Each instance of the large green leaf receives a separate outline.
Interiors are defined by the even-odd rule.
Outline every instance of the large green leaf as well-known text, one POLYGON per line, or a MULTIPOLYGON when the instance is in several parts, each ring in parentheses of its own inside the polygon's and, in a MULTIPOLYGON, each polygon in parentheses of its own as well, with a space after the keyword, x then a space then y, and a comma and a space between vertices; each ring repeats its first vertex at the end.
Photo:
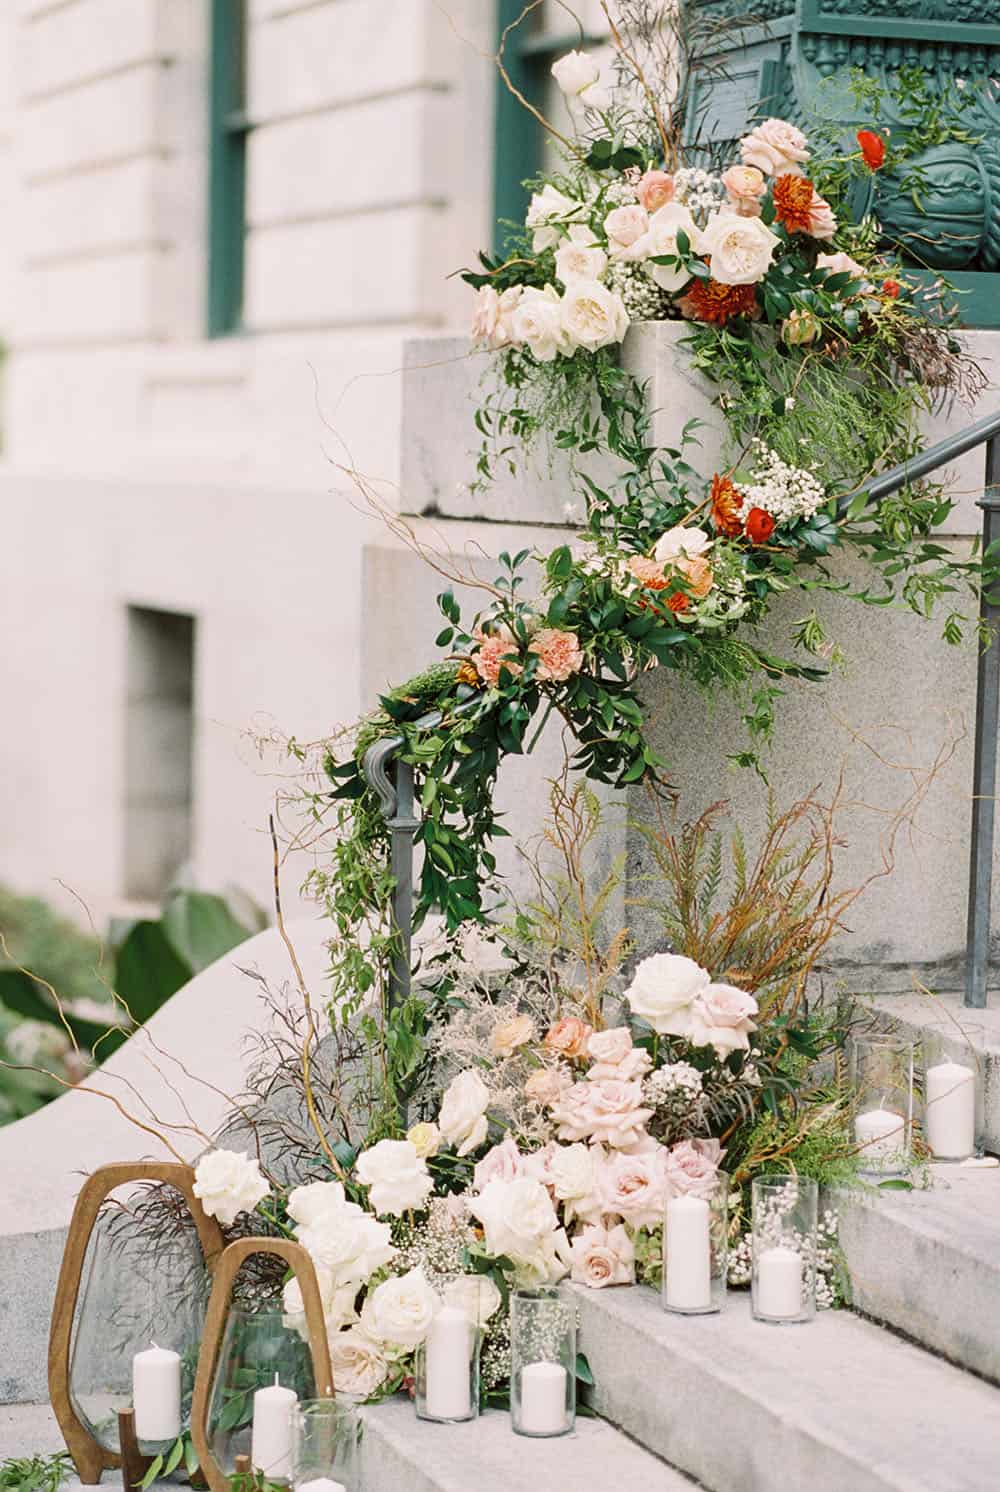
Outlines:
POLYGON ((143 1023, 159 1009, 171 995, 192 977, 193 968, 180 957, 167 937, 162 923, 145 920, 135 924, 118 950, 115 983, 115 987, 136 1022, 143 1023))
POLYGON ((179 891, 170 899, 162 918, 163 930, 174 952, 195 972, 199 972, 249 937, 249 931, 237 921, 221 897, 196 891, 179 891))

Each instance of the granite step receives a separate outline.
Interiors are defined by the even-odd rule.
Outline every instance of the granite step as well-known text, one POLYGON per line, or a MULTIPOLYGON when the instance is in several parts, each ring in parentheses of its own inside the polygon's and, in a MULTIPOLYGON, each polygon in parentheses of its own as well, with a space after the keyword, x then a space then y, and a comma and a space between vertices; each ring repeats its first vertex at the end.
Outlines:
POLYGON ((832 1193, 830 1199, 840 1218, 840 1240, 850 1274, 854 1307, 957 1363, 998 1383, 1000 1376, 1000 1169, 978 1170, 952 1165, 931 1166, 932 1187, 909 1192, 870 1190, 832 1193))
MULTIPOLYGON (((534 1440, 512 1435, 508 1414, 492 1410, 470 1424, 446 1426, 417 1421, 411 1403, 400 1398, 366 1410, 360 1485, 349 1492, 468 1492, 474 1487, 476 1492, 576 1492, 589 1487, 607 1487, 619 1492, 692 1492, 693 1482, 602 1420, 579 1418, 574 1434, 558 1439, 534 1440)), ((50 1408, 46 1405, 0 1406, 0 1458, 59 1450, 63 1444, 50 1408)), ((118 1482, 117 1474, 107 1474, 104 1482, 110 1487, 118 1482)), ((68 1492, 80 1485, 75 1480, 67 1485, 68 1492)))
POLYGON ((824 1312, 811 1324, 784 1327, 753 1322, 746 1294, 730 1295, 725 1311, 715 1316, 683 1317, 664 1313, 655 1293, 644 1288, 595 1291, 570 1286, 579 1304, 583 1346, 597 1381, 594 1402, 601 1414, 639 1443, 717 1492, 932 1492, 980 1492, 996 1486, 1000 1456, 1000 1390, 849 1311, 824 1312))

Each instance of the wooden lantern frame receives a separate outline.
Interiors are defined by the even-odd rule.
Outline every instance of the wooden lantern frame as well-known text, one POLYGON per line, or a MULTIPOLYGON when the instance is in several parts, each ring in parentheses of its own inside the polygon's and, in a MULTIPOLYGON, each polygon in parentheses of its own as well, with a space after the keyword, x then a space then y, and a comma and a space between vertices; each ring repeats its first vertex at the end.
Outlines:
POLYGON ((223 1251, 216 1265, 197 1370, 191 1415, 191 1434, 203 1476, 212 1492, 230 1492, 230 1479, 218 1465, 210 1446, 207 1421, 213 1383, 236 1275, 247 1259, 257 1254, 270 1254, 284 1260, 294 1273, 300 1285, 318 1398, 334 1399, 334 1387, 325 1320, 316 1272, 310 1256, 302 1246, 290 1240, 265 1237, 247 1237, 229 1244, 223 1251))
POLYGON ((126 1456, 103 1447, 86 1427, 73 1404, 70 1387, 70 1358, 74 1314, 79 1296, 87 1248, 104 1201, 116 1188, 131 1182, 149 1181, 170 1185, 183 1195, 196 1229, 208 1272, 213 1272, 226 1244, 220 1225, 206 1213, 194 1191, 195 1175, 193 1168, 180 1162, 125 1162, 106 1165, 93 1172, 81 1189, 71 1219, 58 1280, 51 1322, 48 1355, 48 1384, 53 1410, 81 1482, 86 1485, 98 1484, 104 1471, 134 1464, 135 1446, 126 1447, 126 1456))

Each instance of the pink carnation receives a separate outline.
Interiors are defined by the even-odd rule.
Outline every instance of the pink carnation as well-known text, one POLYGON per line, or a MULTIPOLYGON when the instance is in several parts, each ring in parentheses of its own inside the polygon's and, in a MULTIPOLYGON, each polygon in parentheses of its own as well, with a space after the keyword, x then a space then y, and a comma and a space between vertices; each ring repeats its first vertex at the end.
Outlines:
POLYGON ((561 682, 580 670, 583 662, 583 653, 576 633, 550 628, 542 628, 535 633, 530 644, 530 650, 538 655, 539 659, 536 676, 539 680, 561 682))
POLYGON ((497 631, 488 634, 479 629, 474 634, 480 646, 472 656, 472 660, 480 676, 487 685, 494 686, 498 685, 501 666, 514 676, 522 672, 522 664, 515 659, 519 648, 509 628, 503 627, 497 631))
POLYGON ((718 1140, 696 1140, 680 1142, 671 1147, 667 1154, 665 1162, 665 1176, 668 1196, 687 1194, 706 1197, 711 1191, 722 1155, 721 1145, 718 1140))

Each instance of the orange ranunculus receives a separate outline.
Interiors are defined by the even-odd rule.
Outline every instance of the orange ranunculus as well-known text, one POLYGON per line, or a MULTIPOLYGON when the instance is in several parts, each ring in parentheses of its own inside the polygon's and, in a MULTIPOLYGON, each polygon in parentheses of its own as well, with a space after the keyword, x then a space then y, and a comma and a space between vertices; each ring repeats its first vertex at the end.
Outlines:
POLYGON ((771 536, 776 526, 774 517, 761 507, 753 507, 747 515, 745 530, 747 536, 752 544, 756 545, 766 543, 771 536))
POLYGON ((901 292, 901 285, 896 279, 888 278, 882 282, 882 293, 893 299, 897 298, 901 292))
POLYGON ((665 598, 669 609, 676 614, 687 610, 692 598, 699 600, 705 597, 714 585, 714 575, 710 563, 703 555, 690 557, 684 556, 675 561, 674 569, 686 584, 687 590, 677 591, 665 598))
POLYGON ((742 522, 740 516, 740 510, 743 500, 742 495, 734 485, 729 477, 716 474, 712 478, 711 499, 711 514, 713 525, 717 531, 727 537, 736 537, 742 533, 742 522))
POLYGON ((873 172, 881 168, 884 163, 886 155, 886 143, 883 138, 873 131, 866 129, 860 129, 856 136, 866 166, 873 172))
POLYGON ((754 318, 759 315, 754 285, 727 285, 711 279, 707 280, 696 279, 689 290, 676 303, 685 318, 708 323, 723 324, 733 317, 739 316, 754 318))
POLYGON ((633 555, 628 562, 628 569, 632 575, 644 589, 648 589, 656 591, 666 589, 670 582, 665 574, 663 565, 658 564, 654 559, 639 555, 633 555))

